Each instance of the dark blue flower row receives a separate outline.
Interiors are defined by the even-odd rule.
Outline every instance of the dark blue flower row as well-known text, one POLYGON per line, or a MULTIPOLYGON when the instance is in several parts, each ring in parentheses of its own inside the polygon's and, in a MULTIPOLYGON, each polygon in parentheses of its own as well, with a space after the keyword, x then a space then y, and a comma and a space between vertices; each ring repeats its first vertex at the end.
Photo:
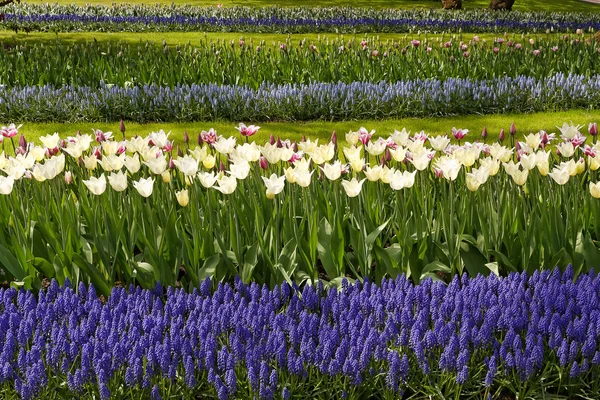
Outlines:
POLYGON ((99 88, 65 86, 61 87, 39 86, 0 88, 0 119, 23 121, 117 121, 121 118, 136 121, 204 121, 221 119, 251 121, 276 120, 358 119, 484 113, 550 111, 559 109, 600 107, 600 75, 590 76, 556 74, 542 79, 521 76, 514 78, 506 77, 489 80, 451 79, 441 81, 435 79, 372 83, 367 82, 294 84, 277 85, 265 83, 255 90, 244 86, 210 84, 169 87, 153 85, 136 86, 127 88, 102 84, 99 88))
POLYGON ((87 30, 136 31, 145 30, 213 31, 306 32, 405 32, 413 30, 465 32, 546 31, 574 31, 578 29, 600 29, 600 21, 592 14, 564 14, 544 12, 524 13, 491 13, 484 10, 473 10, 456 13, 443 12, 439 10, 415 10, 347 8, 324 7, 320 8, 282 8, 270 7, 264 8, 228 7, 224 8, 180 6, 163 7, 141 6, 117 6, 113 7, 91 6, 84 7, 52 5, 24 5, 7 7, 5 23, 13 29, 17 27, 39 30, 87 30))
MULTIPOLYGON (((0 289, 0 384, 7 396, 15 391, 26 400, 41 395, 67 381, 66 395, 97 396, 106 399, 128 393, 150 393, 155 399, 177 386, 183 396, 201 387, 219 398, 313 398, 319 390, 339 398, 343 390, 347 397, 393 395, 393 393, 425 394, 434 383, 439 393, 474 393, 493 395, 511 386, 528 391, 536 399, 542 393, 574 393, 584 389, 583 383, 592 382, 600 371, 600 278, 593 272, 574 279, 570 268, 563 275, 557 270, 503 277, 454 278, 449 285, 428 280, 416 287, 403 277, 326 291, 321 287, 283 285, 272 290, 238 281, 233 286, 220 284, 213 293, 210 280, 192 293, 159 287, 152 291, 116 288, 106 302, 101 301, 92 288, 81 285, 76 292, 68 285, 60 287, 54 281, 38 298, 32 292, 0 289)), ((588 398, 598 398, 597 385, 584 385, 588 398)))

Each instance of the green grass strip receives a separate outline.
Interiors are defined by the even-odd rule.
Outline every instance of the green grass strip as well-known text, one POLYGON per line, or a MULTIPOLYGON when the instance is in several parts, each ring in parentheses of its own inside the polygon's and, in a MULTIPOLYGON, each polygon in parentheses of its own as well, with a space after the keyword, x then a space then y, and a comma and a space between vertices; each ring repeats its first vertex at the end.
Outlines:
MULTIPOLYGON (((362 126, 371 129, 375 129, 377 134, 387 135, 398 129, 406 128, 412 132, 424 131, 429 134, 450 134, 453 127, 471 130, 466 140, 473 141, 479 138, 483 127, 487 127, 490 138, 496 138, 501 129, 505 129, 507 136, 510 125, 514 122, 520 137, 531 132, 537 132, 542 129, 548 132, 558 132, 557 126, 561 126, 564 122, 584 125, 583 132, 587 132, 587 127, 590 122, 600 122, 600 111, 591 112, 578 110, 546 113, 472 116, 462 116, 447 118, 411 118, 395 120, 365 120, 338 122, 278 123, 262 123, 259 133, 252 138, 260 142, 268 140, 270 134, 286 139, 300 140, 303 134, 312 139, 329 139, 334 129, 342 140, 345 133, 351 130, 356 131, 362 126)), ((142 124, 125 122, 126 136, 143 135, 162 129, 167 132, 171 131, 171 137, 178 143, 182 143, 184 131, 188 132, 192 142, 196 141, 197 133, 214 127, 220 135, 231 136, 237 135, 236 122, 220 122, 170 123, 156 123, 142 124)), ((119 123, 27 123, 20 130, 29 141, 57 132, 63 137, 76 134, 78 130, 84 133, 92 133, 92 129, 114 132, 116 138, 121 138, 119 123)))

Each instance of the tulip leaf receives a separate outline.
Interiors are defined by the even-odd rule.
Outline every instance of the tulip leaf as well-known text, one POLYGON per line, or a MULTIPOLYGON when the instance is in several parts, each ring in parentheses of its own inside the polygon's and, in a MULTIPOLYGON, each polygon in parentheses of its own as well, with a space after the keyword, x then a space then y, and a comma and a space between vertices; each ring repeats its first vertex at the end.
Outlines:
POLYGON ((593 242, 590 234, 585 234, 583 242, 583 257, 584 255, 586 265, 588 270, 593 267, 600 265, 600 250, 593 242))
POLYGON ((424 277, 423 276, 431 273, 440 272, 451 273, 451 268, 439 261, 433 261, 428 264, 423 268, 422 273, 422 278, 424 277))
POLYGON ((252 278, 252 274, 254 269, 257 265, 258 261, 258 257, 259 243, 257 242, 248 248, 244 255, 244 261, 242 265, 241 272, 241 278, 244 283, 249 283, 252 278))
POLYGON ((474 277, 480 274, 485 276, 489 276, 490 270, 486 266, 488 261, 480 252, 475 246, 470 245, 466 242, 462 242, 460 248, 460 254, 465 267, 468 271, 469 275, 474 277))
POLYGON ((507 268, 513 272, 518 272, 517 268, 512 264, 508 258, 507 256, 502 253, 494 250, 488 250, 488 252, 496 258, 496 262, 498 262, 498 265, 501 265, 507 268))
POLYGON ((325 217, 324 217, 319 225, 318 234, 318 244, 317 248, 319 256, 319 260, 321 261, 323 268, 330 279, 332 279, 340 275, 339 271, 336 267, 332 252, 332 227, 325 217))
POLYGON ((388 219, 389 220, 379 226, 370 233, 367 237, 365 241, 367 247, 371 247, 384 229, 386 227, 390 220, 388 219))
POLYGON ((19 281, 23 281, 26 275, 24 268, 20 265, 16 257, 12 253, 12 252, 3 245, 0 244, 0 262, 3 266, 13 277, 19 281))
POLYGON ((110 295, 110 289, 107 281, 103 275, 99 272, 97 268, 87 262, 83 257, 76 253, 73 256, 73 261, 90 279, 90 280, 97 292, 107 297, 110 295))
POLYGON ((31 262, 34 267, 48 279, 52 279, 54 277, 55 273, 53 265, 47 260, 41 257, 35 257, 31 262))

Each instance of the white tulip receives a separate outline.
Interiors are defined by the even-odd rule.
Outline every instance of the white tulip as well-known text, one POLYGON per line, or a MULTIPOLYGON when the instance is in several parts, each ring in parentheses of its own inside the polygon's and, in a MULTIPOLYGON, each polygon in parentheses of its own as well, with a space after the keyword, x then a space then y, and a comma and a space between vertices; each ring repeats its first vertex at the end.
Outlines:
POLYGON ((0 194, 5 195, 7 195, 11 193, 13 189, 15 179, 11 176, 3 177, 5 176, 0 176, 0 194))
POLYGON ((103 173, 100 177, 96 178, 97 177, 92 177, 88 180, 83 180, 83 182, 88 189, 95 195, 100 195, 106 190, 106 186, 107 182, 105 177, 103 173))
POLYGON ((150 196, 152 194, 153 190, 154 182, 154 178, 140 178, 140 180, 138 181, 134 181, 133 184, 134 188, 137 190, 140 195, 146 198, 150 196))
POLYGON ((363 182, 364 184, 365 179, 360 180, 362 181, 357 181, 357 179, 355 178, 351 178, 353 179, 349 181, 345 180, 342 181, 342 185, 348 197, 354 197, 358 196, 362 188, 363 182))
POLYGON ((119 173, 111 173, 108 177, 108 181, 114 191, 120 192, 124 191, 127 187, 127 178, 126 174, 121 171, 117 172, 119 173))
POLYGON ((285 184, 286 176, 277 176, 276 174, 272 174, 269 178, 263 177, 262 178, 266 186, 268 194, 276 195, 282 192, 284 188, 285 184))
POLYGON ((199 161, 193 157, 188 155, 183 156, 183 157, 173 160, 173 162, 178 169, 186 176, 193 176, 197 173, 199 165, 199 161))
POLYGON ((321 169, 325 175, 329 180, 336 180, 341 177, 343 166, 339 160, 336 160, 333 164, 325 163, 321 169))

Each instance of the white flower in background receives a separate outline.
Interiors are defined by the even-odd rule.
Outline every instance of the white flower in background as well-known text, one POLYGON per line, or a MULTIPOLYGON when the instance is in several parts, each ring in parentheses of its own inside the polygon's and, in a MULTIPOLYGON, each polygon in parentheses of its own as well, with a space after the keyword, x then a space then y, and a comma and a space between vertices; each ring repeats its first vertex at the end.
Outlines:
POLYGON ((246 179, 250 171, 250 165, 247 161, 242 161, 238 163, 234 163, 230 164, 229 173, 237 179, 242 180, 246 179))
POLYGON ((380 179, 383 183, 387 184, 391 184, 390 183, 396 170, 395 169, 384 166, 381 171, 380 175, 380 179))
POLYGON ((126 174, 121 171, 117 172, 119 173, 111 173, 108 177, 108 181, 114 191, 120 192, 124 191, 127 187, 127 178, 126 174))
POLYGON ((381 138, 379 138, 379 139, 373 142, 369 142, 365 147, 365 149, 370 155, 377 156, 382 154, 385 150, 387 146, 387 141, 381 138))
POLYGON ((562 185, 566 184, 568 181, 570 177, 569 168, 569 163, 562 163, 558 166, 554 167, 552 171, 548 174, 557 184, 562 185))
POLYGON ((160 174, 161 176, 162 181, 167 184, 171 182, 171 175, 169 170, 165 170, 160 174))
POLYGON ((449 145, 451 140, 445 135, 444 136, 440 136, 432 137, 429 138, 429 142, 432 148, 437 151, 444 151, 448 145, 449 145))
POLYGON ((400 190, 404 188, 411 188, 414 184, 415 179, 416 171, 411 172, 405 171, 404 172, 397 170, 393 174, 389 184, 393 190, 400 190))
POLYGON ((124 164, 126 168, 130 173, 134 174, 138 172, 141 166, 140 160, 139 158, 139 154, 135 154, 131 156, 128 155, 125 157, 124 164))
POLYGON ((150 133, 146 139, 148 143, 153 143, 153 145, 158 147, 161 148, 165 147, 169 142, 168 137, 170 135, 170 131, 167 135, 162 129, 157 132, 154 132, 150 133))
POLYGON ((303 159, 301 159, 293 163, 295 170, 297 170, 308 171, 310 166, 310 160, 302 158, 303 159))
MULTIPOLYGON (((595 183, 590 182, 589 185, 589 189, 591 194, 594 198, 599 199, 600 197, 600 181, 595 183)), ((1 187, 1 182, 0 185, 1 187)))
POLYGON ((441 171, 444 178, 448 180, 453 181, 456 179, 461 168, 461 164, 457 159, 446 156, 439 158, 435 165, 435 167, 441 171))
POLYGON ((202 186, 206 188, 211 188, 216 182, 218 178, 218 176, 213 172, 199 172, 197 176, 202 186))
POLYGON ((337 180, 341 176, 343 168, 343 167, 342 163, 338 160, 337 160, 332 164, 327 163, 322 166, 324 167, 320 167, 323 172, 328 179, 334 181, 332 180, 337 180))
MULTIPOLYGON (((68 142, 67 146, 63 149, 64 151, 74 158, 80 158, 83 152, 88 150, 89 146, 87 147, 82 146, 79 142, 68 142)), ((44 152, 42 152, 42 157, 44 154, 44 152)))
POLYGON ((53 179, 63 171, 65 166, 65 158, 64 154, 57 155, 59 156, 54 156, 49 159, 44 163, 42 171, 44 175, 45 179, 49 180, 53 179))
POLYGON ((311 179, 312 173, 313 175, 314 170, 309 172, 308 170, 296 168, 294 171, 294 175, 295 183, 302 187, 307 187, 310 185, 311 179))
POLYGON ((585 160, 582 158, 581 158, 574 164, 576 164, 575 173, 577 175, 583 173, 585 170, 585 160))
POLYGON ((298 143, 298 149, 310 155, 311 154, 317 149, 318 145, 318 139, 314 141, 314 142, 309 139, 304 142, 302 142, 298 143))
POLYGON ((137 190, 140 195, 146 198, 150 196, 152 194, 153 190, 154 182, 154 178, 140 178, 140 180, 138 181, 134 181, 133 184, 134 188, 137 190))
POLYGON ((595 171, 599 169, 600 167, 600 153, 596 152, 595 156, 594 157, 588 156, 588 158, 587 159, 590 170, 595 171))
POLYGON ((465 145, 466 146, 460 147, 453 152, 453 157, 459 161, 463 166, 467 167, 471 167, 476 161, 479 157, 480 153, 479 149, 473 146, 469 146, 465 145))
POLYGON ((225 138, 221 136, 220 135, 218 139, 213 145, 213 146, 217 152, 221 153, 222 154, 227 154, 231 153, 234 149, 236 144, 236 138, 234 137, 225 138))
POLYGON ((29 148, 29 155, 37 162, 39 162, 45 159, 45 149, 39 146, 33 146, 29 148))
POLYGON ((100 162, 101 167, 102 166, 103 170, 107 172, 120 170, 123 167, 125 160, 126 155, 123 152, 119 157, 115 154, 105 155, 100 162))
POLYGON ((31 154, 23 155, 25 154, 18 154, 17 156, 13 158, 15 161, 22 165, 25 169, 29 169, 32 168, 36 161, 32 156, 31 154))
POLYGON ((285 177, 288 182, 293 184, 294 183, 296 182, 295 176, 295 172, 294 168, 290 167, 289 167, 285 169, 285 177))
POLYGON ((489 147, 489 151, 490 155, 501 162, 505 163, 507 162, 512 158, 513 152, 512 150, 500 145, 499 143, 494 143, 489 147))
POLYGON ((293 149, 292 148, 284 147, 280 149, 280 159, 283 161, 289 161, 294 155, 295 154, 293 149))
POLYGON ((495 176, 499 171, 500 163, 498 160, 491 157, 487 157, 480 160, 480 167, 484 167, 488 170, 489 176, 495 176))
POLYGON ((185 207, 188 205, 189 201, 189 194, 187 189, 185 189, 175 193, 176 197, 177 200, 180 206, 185 207))
POLYGON ((335 152, 335 145, 331 142, 326 145, 322 145, 316 148, 312 153, 308 153, 316 164, 320 165, 333 159, 335 152))
POLYGON ((166 158, 164 155, 165 154, 161 154, 157 157, 151 158, 148 160, 143 162, 151 171, 154 174, 159 175, 163 173, 167 168, 168 164, 166 158))
POLYGON ((527 179, 529 170, 524 170, 522 171, 518 170, 512 175, 513 181, 519 186, 520 186, 524 185, 527 179))
POLYGON ((522 168, 529 171, 535 168, 537 163, 537 157, 534 152, 534 154, 527 155, 529 154, 522 154, 520 158, 520 161, 522 168))
POLYGON ((362 188, 363 182, 364 184, 365 178, 360 181, 359 181, 355 178, 351 178, 353 179, 349 181, 345 180, 342 181, 342 185, 348 197, 354 197, 358 196, 362 188))
POLYGON ((13 189, 15 179, 11 176, 0 176, 0 194, 5 195, 7 195, 11 193, 13 189))
POLYGON ((525 140, 527 145, 534 151, 536 151, 539 147, 541 143, 541 137, 540 133, 535 133, 537 134, 530 133, 529 135, 525 136, 525 140))
POLYGON ((103 153, 106 155, 111 155, 116 154, 120 147, 121 147, 122 143, 114 141, 103 141, 101 145, 103 153))
POLYGON ((519 171, 520 166, 520 162, 518 162, 515 164, 513 160, 511 160, 507 163, 503 163, 504 168, 506 173, 511 176, 518 171, 519 171))
POLYGON ((106 190, 106 186, 107 182, 105 177, 103 173, 100 177, 92 177, 88 180, 83 180, 83 182, 88 189, 95 195, 100 195, 106 190))
POLYGON ((367 166, 364 171, 366 177, 369 181, 374 182, 378 181, 381 177, 382 170, 382 166, 377 165, 373 167, 372 168, 368 166, 367 166))
POLYGON ((406 159, 407 153, 407 149, 404 148, 400 146, 399 146, 395 149, 390 149, 390 154, 392 157, 392 159, 398 162, 402 162, 406 159))
POLYGON ((476 191, 482 185, 488 181, 489 175, 489 171, 486 166, 482 166, 478 168, 474 168, 471 172, 466 174, 466 180, 467 188, 471 191, 476 191))
POLYGON ((535 155, 536 162, 536 166, 539 172, 542 176, 547 176, 549 172, 549 159, 550 153, 549 151, 543 152, 545 151, 538 151, 535 155))
POLYGON ((132 138, 127 141, 126 142, 126 148, 128 152, 132 152, 132 153, 136 152, 141 154, 142 153, 148 148, 148 140, 139 136, 135 136, 137 137, 132 138))
POLYGON ((345 136, 346 142, 352 146, 355 146, 358 142, 358 132, 349 131, 345 136))
POLYGON ((420 139, 416 140, 410 140, 407 146, 408 150, 413 154, 419 154, 425 152, 424 141, 420 139))
POLYGON ((92 154, 84 157, 83 158, 84 165, 88 170, 92 171, 96 169, 97 167, 97 158, 92 154))
POLYGON ((196 146, 193 150, 189 150, 190 153, 194 158, 200 162, 204 162, 203 161, 208 155, 208 146, 204 146, 200 147, 196 146))
POLYGON ((572 139, 573 138, 579 134, 579 130, 583 127, 579 125, 575 126, 572 122, 570 124, 564 123, 563 123, 562 127, 556 127, 560 130, 561 134, 561 137, 566 140, 572 139))
POLYGON ((214 188, 224 194, 230 194, 234 192, 236 190, 237 186, 237 179, 233 176, 222 176, 221 178, 217 179, 217 185, 219 186, 214 186, 214 188))
POLYGON ((283 176, 277 176, 276 174, 272 174, 269 178, 262 177, 263 182, 264 182, 267 189, 267 198, 271 195, 274 196, 282 192, 284 188, 286 179, 285 175, 283 176))
POLYGON ((148 147, 143 150, 139 153, 141 156, 143 161, 148 161, 153 159, 163 154, 161 149, 155 146, 151 146, 153 147, 148 147))
POLYGON ((262 155, 266 158, 270 165, 271 164, 275 164, 281 161, 281 149, 276 146, 278 145, 274 144, 266 143, 265 145, 260 148, 262 155))
POLYGON ((242 145, 238 146, 232 151, 231 156, 233 158, 243 158, 249 162, 254 162, 258 161, 261 155, 261 151, 258 145, 254 142, 250 143, 245 143, 242 145))
POLYGON ((350 166, 354 172, 361 172, 364 167, 365 163, 363 159, 361 157, 360 159, 356 159, 349 162, 350 166))
POLYGON ((574 149, 575 151, 573 144, 570 142, 563 142, 557 145, 557 150, 562 157, 567 158, 572 157, 574 154, 574 149))
POLYGON ((413 158, 409 161, 414 165, 417 170, 421 171, 425 170, 428 166, 430 161, 435 153, 435 152, 424 151, 422 152, 417 154, 413 154, 413 158))
POLYGON ((173 162, 178 169, 186 176, 193 176, 197 173, 199 165, 199 161, 193 157, 188 155, 183 156, 183 157, 173 160, 173 162))
POLYGON ((395 131, 390 135, 390 139, 397 145, 405 147, 408 145, 410 137, 410 131, 407 131, 406 128, 403 128, 402 131, 393 130, 395 131))
POLYGON ((207 169, 212 169, 215 165, 216 160, 215 156, 211 155, 207 155, 202 162, 204 168, 207 169))
POLYGON ((361 153, 362 149, 361 147, 357 147, 353 145, 354 146, 348 147, 350 148, 345 147, 343 148, 343 152, 345 156, 347 161, 351 163, 352 162, 358 159, 362 159, 361 153))
POLYGON ((18 180, 26 173, 27 169, 19 162, 15 158, 11 157, 6 164, 2 169, 8 176, 12 176, 14 180, 18 180))
POLYGON ((39 139, 44 147, 45 148, 49 149, 53 149, 57 148, 59 144, 61 139, 58 133, 56 132, 53 134, 40 137, 39 139))
POLYGON ((41 164, 35 164, 31 170, 31 173, 34 179, 39 182, 44 182, 46 179, 44 175, 44 173, 43 168, 41 164))

